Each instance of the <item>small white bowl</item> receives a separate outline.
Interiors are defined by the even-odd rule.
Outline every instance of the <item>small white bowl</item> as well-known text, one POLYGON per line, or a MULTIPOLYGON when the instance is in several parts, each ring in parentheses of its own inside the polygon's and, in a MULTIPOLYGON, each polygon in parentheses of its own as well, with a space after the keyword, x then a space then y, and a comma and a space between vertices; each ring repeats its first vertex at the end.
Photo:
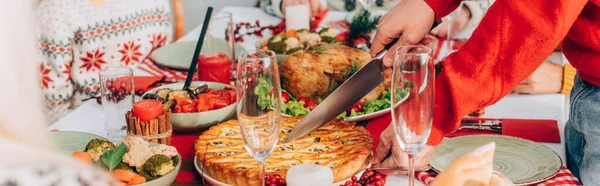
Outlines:
MULTIPOLYGON (((232 118, 235 114, 235 110, 237 103, 234 103, 226 107, 214 110, 202 112, 186 113, 171 113, 171 123, 174 130, 187 132, 196 131, 207 129, 212 126, 225 121, 232 118)), ((215 82, 195 81, 191 83, 191 87, 196 87, 201 86, 206 84, 210 88, 217 90, 223 89, 224 87, 234 88, 233 86, 215 82)), ((173 90, 179 90, 183 88, 184 83, 174 83, 172 84, 164 85, 153 89, 147 92, 143 96, 149 93, 156 93, 156 91, 162 88, 169 88, 173 90)))

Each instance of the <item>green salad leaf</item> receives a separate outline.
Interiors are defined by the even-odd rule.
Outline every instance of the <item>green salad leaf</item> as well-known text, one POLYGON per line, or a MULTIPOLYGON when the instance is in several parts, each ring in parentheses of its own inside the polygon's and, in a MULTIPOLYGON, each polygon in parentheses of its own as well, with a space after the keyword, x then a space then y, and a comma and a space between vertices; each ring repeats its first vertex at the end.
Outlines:
POLYGON ((268 77, 260 76, 258 80, 258 84, 255 88, 255 92, 253 93, 258 96, 257 103, 259 107, 263 110, 267 109, 268 108, 275 108, 275 102, 274 98, 270 93, 273 88, 271 84, 268 82, 272 81, 268 77))
POLYGON ((295 100, 291 100, 284 104, 282 109, 284 113, 289 115, 296 116, 300 116, 307 115, 310 111, 309 109, 304 107, 302 103, 295 100))
POLYGON ((102 154, 101 159, 102 161, 109 169, 112 172, 115 167, 120 163, 124 155, 127 151, 128 150, 127 146, 123 143, 122 142, 119 146, 106 152, 102 154))

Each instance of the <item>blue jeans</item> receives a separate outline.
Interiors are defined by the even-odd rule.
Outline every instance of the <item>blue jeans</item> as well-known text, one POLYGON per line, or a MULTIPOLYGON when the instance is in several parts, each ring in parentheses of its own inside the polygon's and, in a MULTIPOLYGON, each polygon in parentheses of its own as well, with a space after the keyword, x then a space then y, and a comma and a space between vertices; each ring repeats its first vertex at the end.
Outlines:
POLYGON ((568 168, 574 173, 584 185, 600 185, 600 87, 594 85, 583 80, 576 76, 574 86, 571 92, 570 100, 571 106, 570 117, 565 128, 566 151, 568 168))

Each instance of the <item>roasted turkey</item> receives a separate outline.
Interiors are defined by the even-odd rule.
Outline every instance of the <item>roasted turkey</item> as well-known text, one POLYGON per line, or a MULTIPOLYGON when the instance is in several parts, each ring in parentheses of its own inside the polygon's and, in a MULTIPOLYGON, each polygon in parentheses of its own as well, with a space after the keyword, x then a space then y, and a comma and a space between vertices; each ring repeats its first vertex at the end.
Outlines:
MULTIPOLYGON (((339 85, 347 79, 350 71, 358 69, 371 59, 370 54, 361 50, 343 45, 333 45, 321 44, 305 51, 297 52, 290 55, 280 64, 280 71, 283 88, 289 92, 293 97, 305 97, 314 100, 324 99, 339 85)), ((361 100, 362 103, 378 99, 384 90, 388 89, 390 78, 386 77, 384 82, 372 91, 361 100)))

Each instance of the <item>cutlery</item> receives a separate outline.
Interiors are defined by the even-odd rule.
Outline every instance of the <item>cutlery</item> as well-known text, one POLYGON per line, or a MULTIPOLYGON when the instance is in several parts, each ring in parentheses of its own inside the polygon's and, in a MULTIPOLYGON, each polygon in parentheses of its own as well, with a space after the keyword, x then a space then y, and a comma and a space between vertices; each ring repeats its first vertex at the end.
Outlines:
MULTIPOLYGON (((288 143, 304 136, 324 124, 330 121, 338 116, 380 84, 384 79, 382 73, 384 68, 382 64, 383 57, 387 54, 388 50, 400 39, 398 37, 385 46, 383 50, 381 51, 335 90, 304 118, 297 124, 283 143, 288 143)), ((435 21, 431 29, 435 28, 442 21, 435 21)))

